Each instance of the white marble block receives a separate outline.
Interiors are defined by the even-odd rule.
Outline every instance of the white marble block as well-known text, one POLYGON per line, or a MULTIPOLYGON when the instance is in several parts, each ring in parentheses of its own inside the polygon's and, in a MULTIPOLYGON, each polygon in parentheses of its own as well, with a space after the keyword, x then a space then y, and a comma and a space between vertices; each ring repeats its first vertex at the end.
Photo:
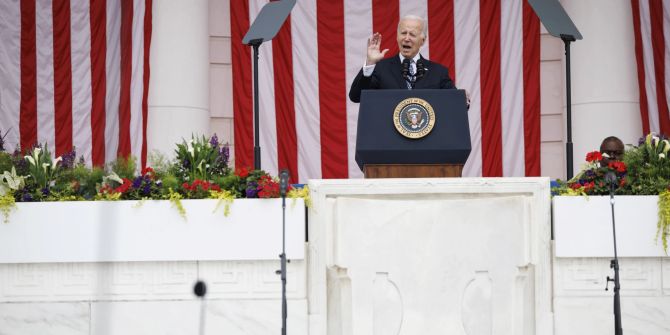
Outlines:
POLYGON ((464 179, 442 179, 352 180, 344 182, 313 181, 310 185, 314 203, 310 216, 309 281, 314 289, 309 291, 311 327, 310 334, 465 334, 471 335, 498 334, 552 334, 551 295, 549 199, 548 180, 541 178, 517 179, 464 179), (326 277, 326 287, 318 286, 322 276, 326 277))

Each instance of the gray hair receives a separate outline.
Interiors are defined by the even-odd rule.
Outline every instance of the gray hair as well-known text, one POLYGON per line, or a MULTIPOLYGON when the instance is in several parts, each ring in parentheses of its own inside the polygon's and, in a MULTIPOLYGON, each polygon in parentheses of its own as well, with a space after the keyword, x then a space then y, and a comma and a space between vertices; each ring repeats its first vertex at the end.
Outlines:
POLYGON ((422 33, 424 38, 427 38, 427 27, 426 20, 421 17, 416 15, 409 14, 404 16, 399 20, 397 29, 399 32, 400 27, 400 23, 405 20, 416 20, 421 22, 422 29, 422 33))

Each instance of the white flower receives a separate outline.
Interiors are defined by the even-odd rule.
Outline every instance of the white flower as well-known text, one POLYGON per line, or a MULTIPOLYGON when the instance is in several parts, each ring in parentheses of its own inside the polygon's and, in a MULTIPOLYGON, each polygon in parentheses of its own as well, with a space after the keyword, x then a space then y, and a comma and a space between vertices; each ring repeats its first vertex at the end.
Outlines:
POLYGON ((30 156, 24 156, 24 160, 25 159, 29 161, 31 165, 36 165, 36 162, 34 158, 30 156))
POLYGON ((59 162, 62 161, 62 156, 60 156, 58 157, 52 161, 52 166, 55 167, 56 167, 59 162))
POLYGON ((32 156, 25 156, 24 158, 30 162, 31 164, 31 165, 35 166, 39 160, 39 156, 41 152, 41 148, 40 147, 36 147, 33 151, 32 156))
POLYGON ((120 184, 123 184, 123 180, 114 172, 113 171, 110 175, 103 177, 103 183, 107 184, 107 180, 111 180, 116 182, 120 184))
POLYGON ((664 153, 661 153, 658 155, 659 159, 663 159, 667 157, 666 156, 664 153))

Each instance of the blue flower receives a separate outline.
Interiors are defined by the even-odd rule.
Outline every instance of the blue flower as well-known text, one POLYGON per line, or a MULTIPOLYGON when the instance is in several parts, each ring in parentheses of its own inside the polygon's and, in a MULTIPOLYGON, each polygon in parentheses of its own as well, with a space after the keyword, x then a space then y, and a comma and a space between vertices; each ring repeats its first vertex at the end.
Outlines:
POLYGON ((258 193, 257 187, 258 189, 258 185, 257 183, 252 181, 247 184, 246 194, 246 198, 256 198, 258 193))
POLYGON ((143 177, 141 176, 137 176, 133 181, 132 186, 134 189, 138 189, 142 185, 143 177))

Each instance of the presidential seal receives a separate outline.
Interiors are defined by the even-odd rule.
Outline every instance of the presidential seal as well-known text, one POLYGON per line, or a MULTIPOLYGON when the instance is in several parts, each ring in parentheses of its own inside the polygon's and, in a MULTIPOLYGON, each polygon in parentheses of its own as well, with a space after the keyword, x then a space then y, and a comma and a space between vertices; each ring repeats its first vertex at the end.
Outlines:
POLYGON ((399 103, 395 108, 393 117, 395 126, 398 132, 407 138, 416 139, 423 138, 431 132, 435 123, 435 114, 431 105, 425 100, 418 98, 407 98, 399 103))

